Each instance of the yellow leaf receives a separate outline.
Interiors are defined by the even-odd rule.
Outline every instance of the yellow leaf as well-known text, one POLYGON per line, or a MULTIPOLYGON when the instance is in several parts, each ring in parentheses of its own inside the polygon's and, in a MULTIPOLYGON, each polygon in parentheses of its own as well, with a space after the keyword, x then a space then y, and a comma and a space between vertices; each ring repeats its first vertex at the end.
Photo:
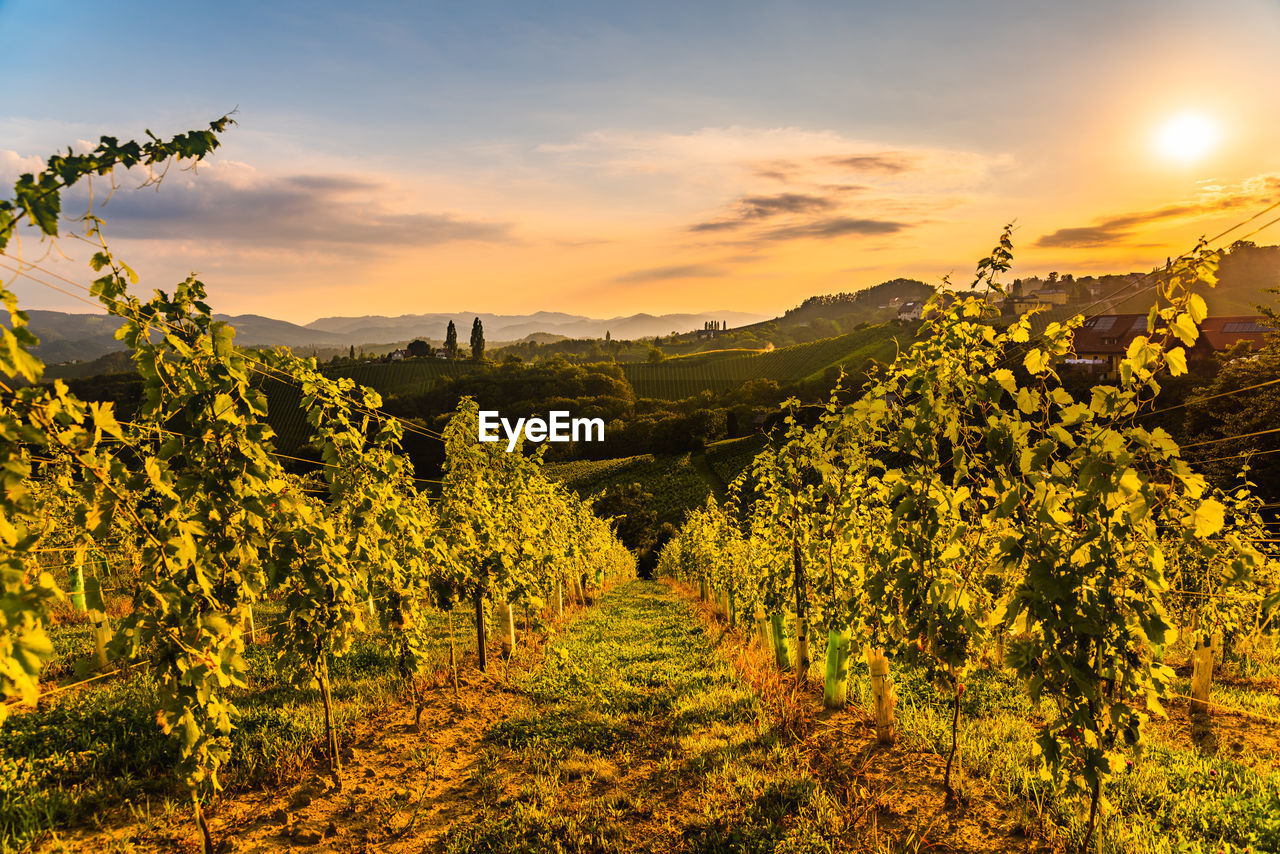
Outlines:
POLYGON ((1193 515, 1192 521, 1195 535, 1202 538, 1211 536, 1223 528, 1224 520, 1224 505, 1213 499, 1206 499, 1200 505, 1193 515))
POLYGON ((1043 373, 1047 370, 1049 362, 1049 358, 1043 351, 1038 348, 1034 348, 1028 352, 1024 358, 1024 366, 1028 372, 1034 375, 1043 373))
POLYGON ((1203 322, 1207 316, 1207 305, 1204 299, 1196 294, 1191 294, 1188 299, 1187 308, 1188 313, 1194 323, 1198 324, 1203 322))
POLYGON ((1187 313, 1181 313, 1174 321, 1172 325, 1172 331, 1182 342, 1188 346, 1194 345, 1198 337, 1199 332, 1196 325, 1187 313))

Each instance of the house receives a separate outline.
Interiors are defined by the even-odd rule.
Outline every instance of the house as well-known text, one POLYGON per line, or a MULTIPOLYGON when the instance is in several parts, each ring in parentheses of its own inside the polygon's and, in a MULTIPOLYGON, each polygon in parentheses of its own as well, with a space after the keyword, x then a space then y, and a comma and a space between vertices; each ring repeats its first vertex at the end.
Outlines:
POLYGON ((1207 317, 1200 325, 1202 338, 1213 351, 1218 352, 1230 349, 1243 340, 1248 342, 1252 350, 1260 349, 1265 343, 1267 335, 1276 333, 1275 329, 1262 325, 1260 316, 1222 316, 1220 317, 1207 317))
MULTIPOLYGON (((1074 335, 1074 356, 1065 360, 1066 364, 1073 365, 1110 379, 1118 377, 1118 367, 1130 344, 1136 337, 1148 335, 1147 314, 1109 314, 1087 318, 1074 335)), ((1229 350, 1240 342, 1246 342, 1252 350, 1260 348, 1271 330, 1261 324, 1260 316, 1220 316, 1206 318, 1200 325, 1201 333, 1190 353, 1202 355, 1229 350)))
POLYGON ((402 361, 408 357, 408 350, 401 348, 393 351, 387 357, 388 361, 402 361))
POLYGON ((923 301, 910 301, 902 304, 898 310, 897 318, 901 320, 917 320, 921 319, 923 315, 924 305, 923 301))
POLYGON ((1022 315, 1034 309, 1047 308, 1052 305, 1041 300, 1037 294, 1010 296, 1003 301, 1002 314, 1007 315, 1022 315))
POLYGON ((444 348, 436 348, 433 352, 433 358, 441 360, 446 360, 450 358, 450 355, 448 350, 444 348))
POLYGON ((1061 286, 1055 285, 1043 288, 1031 295, 1032 297, 1036 298, 1043 304, 1058 306, 1065 305, 1069 300, 1070 293, 1061 286))

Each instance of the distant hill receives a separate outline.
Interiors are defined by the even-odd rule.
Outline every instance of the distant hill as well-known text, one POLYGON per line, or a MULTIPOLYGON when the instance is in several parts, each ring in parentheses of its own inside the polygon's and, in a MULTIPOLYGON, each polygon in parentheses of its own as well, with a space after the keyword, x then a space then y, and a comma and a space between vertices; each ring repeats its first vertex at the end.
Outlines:
MULTIPOLYGON (((122 349, 122 344, 113 336, 123 323, 119 318, 105 314, 87 314, 39 310, 27 311, 31 329, 40 341, 35 353, 48 364, 77 361, 88 362, 122 349)), ((340 336, 257 315, 215 315, 215 320, 228 321, 236 330, 236 344, 243 346, 346 346, 346 341, 340 336)))
MULTIPOLYGON (((529 315, 455 314, 406 315, 399 317, 329 317, 304 326, 258 315, 215 315, 215 319, 230 322, 236 329, 236 343, 242 346, 261 347, 328 348, 332 353, 350 347, 388 349, 416 338, 442 342, 449 320, 453 319, 465 347, 474 317, 480 316, 490 347, 518 340, 553 341, 565 338, 603 338, 608 331, 614 339, 646 338, 699 328, 708 320, 722 320, 732 326, 753 323, 761 319, 760 315, 728 311, 700 314, 636 315, 606 320, 553 312, 539 312, 529 315)), ((30 327, 40 341, 35 353, 48 364, 88 362, 123 348, 113 336, 122 322, 111 315, 35 310, 29 311, 30 327)))
POLYGON ((478 316, 484 327, 486 341, 493 342, 520 340, 539 332, 573 338, 603 338, 607 332, 615 339, 647 338, 700 328, 709 320, 723 321, 730 327, 748 325, 764 319, 761 315, 741 312, 725 311, 695 314, 635 315, 602 319, 556 312, 541 311, 530 315, 503 315, 470 312, 438 313, 399 316, 325 317, 306 325, 308 329, 339 335, 354 342, 391 342, 417 338, 443 339, 448 323, 452 320, 457 327, 460 340, 467 340, 474 319, 478 316))

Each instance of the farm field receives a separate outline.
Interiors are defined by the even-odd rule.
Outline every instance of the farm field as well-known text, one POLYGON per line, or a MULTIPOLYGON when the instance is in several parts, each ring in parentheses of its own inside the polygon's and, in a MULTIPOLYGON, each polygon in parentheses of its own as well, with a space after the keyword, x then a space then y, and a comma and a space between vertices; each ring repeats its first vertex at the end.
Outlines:
MULTIPOLYGON (((1030 769, 1029 734, 1033 717, 1012 675, 990 664, 971 676, 961 740, 964 799, 948 806, 941 778, 948 738, 946 700, 919 663, 904 662, 897 672, 900 738, 892 748, 877 745, 864 667, 851 673, 852 702, 844 712, 823 711, 820 668, 811 668, 805 688, 777 669, 752 634, 731 628, 723 610, 697 602, 694 589, 665 582, 628 581, 608 588, 594 604, 549 627, 547 640, 519 650, 510 665, 485 678, 464 658, 457 695, 444 671, 422 685, 422 718, 417 728, 407 693, 372 647, 343 675, 345 767, 336 780, 317 769, 315 721, 306 704, 284 708, 271 722, 278 729, 293 721, 291 748, 267 749, 268 725, 244 728, 262 743, 257 766, 242 768, 208 811, 211 828, 231 851, 313 850, 609 852, 822 851, 1066 851, 1080 834, 1080 817, 1040 786, 1030 769)), ((1184 708, 1173 707, 1145 756, 1125 775, 1112 797, 1116 810, 1099 828, 1100 851, 1280 851, 1280 741, 1274 729, 1245 715, 1215 714, 1208 731, 1192 734, 1184 708)), ((68 695, 41 712, 44 737, 74 719, 116 733, 114 754, 80 758, 92 745, 61 744, 49 757, 64 764, 56 834, 37 835, 39 851, 190 851, 195 843, 184 808, 146 776, 155 755, 136 742, 147 728, 129 726, 128 700, 147 686, 123 681, 85 696, 68 695)), ((1237 692, 1273 714, 1280 705, 1274 676, 1243 677, 1231 663, 1237 692)), ((16 799, 11 782, 5 793, 6 819, 16 799)), ((1259 658, 1276 673, 1273 648, 1259 658)))

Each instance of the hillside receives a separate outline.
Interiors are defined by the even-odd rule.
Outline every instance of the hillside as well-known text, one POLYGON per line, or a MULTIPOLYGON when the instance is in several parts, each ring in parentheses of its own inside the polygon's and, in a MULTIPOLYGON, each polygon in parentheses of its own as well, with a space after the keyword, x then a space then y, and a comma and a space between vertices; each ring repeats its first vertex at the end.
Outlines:
POLYGON ((546 464, 546 473, 551 479, 561 481, 585 499, 616 485, 639 484, 644 493, 653 496, 650 505, 656 513, 656 523, 680 524, 688 511, 703 504, 711 493, 711 487, 693 464, 690 455, 660 456, 646 454, 628 458, 597 461, 579 461, 546 464))
POLYGON ((392 342, 420 338, 442 340, 449 321, 454 322, 460 337, 465 341, 474 319, 478 317, 484 327, 486 339, 492 342, 521 340, 534 333, 544 333, 572 338, 603 338, 607 332, 615 339, 649 338, 699 328, 708 320, 723 320, 733 327, 761 321, 761 315, 732 311, 654 315, 645 313, 609 318, 595 318, 558 312, 539 311, 528 315, 507 315, 479 312, 434 313, 398 316, 324 317, 306 325, 308 329, 336 335, 352 342, 392 342))
POLYGON ((851 372, 863 370, 870 360, 886 361, 892 359, 899 346, 911 340, 917 325, 884 324, 863 329, 845 335, 768 351, 720 350, 667 359, 658 363, 627 363, 622 366, 624 373, 635 389, 637 396, 673 400, 694 396, 705 390, 725 392, 753 380, 769 380, 780 383, 799 382, 819 378, 827 369, 842 367, 851 372))

